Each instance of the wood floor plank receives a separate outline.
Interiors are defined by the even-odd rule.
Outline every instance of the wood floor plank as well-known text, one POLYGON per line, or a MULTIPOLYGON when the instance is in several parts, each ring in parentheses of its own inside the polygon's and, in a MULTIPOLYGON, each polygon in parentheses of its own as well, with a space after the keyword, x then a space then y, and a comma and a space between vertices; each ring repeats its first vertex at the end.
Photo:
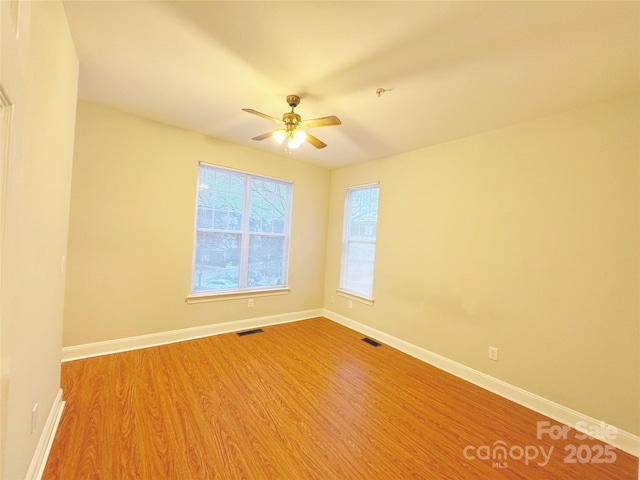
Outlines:
POLYGON ((602 479, 637 480, 638 459, 615 449, 615 462, 594 463, 595 453, 611 447, 592 439, 578 441, 574 430, 569 431, 566 440, 553 440, 547 435, 537 439, 537 422, 551 420, 382 344, 377 348, 362 342, 359 334, 324 318, 265 327, 263 333, 244 336, 226 334, 163 346, 63 363, 62 388, 67 402, 43 477, 47 479, 352 479, 602 479), (590 458, 590 463, 565 463, 572 445, 590 458), (497 457, 499 446, 505 446, 506 458, 497 457), (542 450, 551 453, 548 463, 543 464, 542 450), (517 458, 520 452, 533 456, 534 450, 538 458, 517 458))

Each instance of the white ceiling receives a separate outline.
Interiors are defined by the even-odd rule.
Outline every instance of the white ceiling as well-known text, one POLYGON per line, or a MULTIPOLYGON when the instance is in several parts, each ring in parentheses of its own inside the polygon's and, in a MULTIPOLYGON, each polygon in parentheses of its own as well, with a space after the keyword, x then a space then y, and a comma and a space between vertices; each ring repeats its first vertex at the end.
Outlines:
POLYGON ((65 6, 81 67, 79 97, 239 144, 333 168, 397 154, 640 90, 640 2, 559 2, 355 1, 91 1, 65 1, 65 6), (336 114, 344 124, 310 131, 329 145, 320 151, 307 144, 290 154, 270 139, 258 142, 250 138, 273 129, 273 123, 240 110, 248 107, 278 118, 287 110, 286 94, 298 94, 303 98, 296 112, 306 119, 336 114), (378 88, 393 89, 379 96, 375 94, 378 88))

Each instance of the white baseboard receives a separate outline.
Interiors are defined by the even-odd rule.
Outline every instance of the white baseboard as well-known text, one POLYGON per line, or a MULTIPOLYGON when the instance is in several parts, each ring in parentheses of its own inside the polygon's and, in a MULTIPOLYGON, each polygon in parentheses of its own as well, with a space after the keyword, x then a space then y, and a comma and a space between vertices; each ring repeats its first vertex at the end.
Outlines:
POLYGON ((53 441, 61 418, 65 403, 62 399, 63 392, 60 388, 55 398, 48 417, 37 445, 30 465, 25 478, 27 480, 41 480, 53 441))
MULTIPOLYGON (((602 431, 603 422, 537 395, 473 369, 400 339, 324 308, 322 315, 328 319, 380 341, 398 350, 485 389, 578 430, 595 432, 602 431)), ((597 438, 635 456, 640 456, 640 437, 613 426, 618 432, 614 439, 597 438)))
POLYGON ((145 348, 215 335, 278 324, 292 322, 322 316, 323 309, 311 310, 253 318, 249 319, 195 327, 124 338, 62 348, 62 362, 145 348))

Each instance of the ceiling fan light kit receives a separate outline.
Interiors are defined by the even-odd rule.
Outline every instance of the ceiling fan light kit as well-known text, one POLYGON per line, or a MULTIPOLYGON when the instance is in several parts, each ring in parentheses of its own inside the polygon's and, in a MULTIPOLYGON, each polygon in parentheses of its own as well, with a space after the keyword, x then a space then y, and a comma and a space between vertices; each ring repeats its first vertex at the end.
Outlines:
POLYGON ((273 132, 273 137, 278 144, 282 144, 286 139, 286 144, 285 146, 289 149, 297 149, 306 139, 306 133, 300 130, 294 130, 288 131, 281 129, 273 132))
POLYGON ((314 136, 300 129, 337 125, 341 124, 340 118, 333 116, 322 117, 310 120, 302 121, 301 116, 294 112, 294 108, 298 106, 300 102, 300 97, 296 95, 288 95, 286 99, 292 111, 284 114, 282 120, 270 116, 252 109, 246 108, 242 110, 267 119, 279 124, 282 127, 270 132, 253 137, 253 140, 260 141, 272 136, 278 144, 285 144, 286 149, 296 149, 305 141, 319 149, 326 147, 326 144, 314 136))

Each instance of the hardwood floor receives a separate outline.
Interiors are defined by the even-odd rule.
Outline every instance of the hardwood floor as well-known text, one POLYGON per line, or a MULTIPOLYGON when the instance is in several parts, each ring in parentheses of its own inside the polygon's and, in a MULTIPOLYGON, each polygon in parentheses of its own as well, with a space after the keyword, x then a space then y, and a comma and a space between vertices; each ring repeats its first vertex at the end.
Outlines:
POLYGON ((361 341, 362 335, 323 318, 266 327, 263 333, 241 336, 230 334, 65 363, 62 368, 62 386, 67 404, 42 478, 46 479, 373 479, 637 479, 638 459, 595 440, 576 440, 576 431, 568 431, 566 440, 553 441, 548 434, 537 435, 537 421, 549 421, 549 427, 559 427, 558 423, 384 345, 376 348, 361 341))

